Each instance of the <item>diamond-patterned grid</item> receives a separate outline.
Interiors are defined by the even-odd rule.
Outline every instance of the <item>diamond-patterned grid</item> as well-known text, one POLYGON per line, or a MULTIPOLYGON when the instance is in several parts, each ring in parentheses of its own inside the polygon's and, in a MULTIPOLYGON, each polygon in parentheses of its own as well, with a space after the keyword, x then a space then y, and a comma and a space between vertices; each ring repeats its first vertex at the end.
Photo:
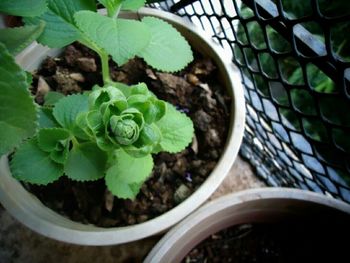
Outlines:
POLYGON ((181 16, 186 17, 212 35, 214 40, 220 43, 229 55, 233 55, 233 61, 240 70, 245 90, 246 107, 247 113, 245 134, 240 154, 256 168, 256 174, 270 186, 284 186, 305 189, 326 194, 350 203, 350 39, 350 0, 307 0, 303 1, 287 0, 244 0, 240 1, 226 0, 183 0, 181 1, 164 1, 150 6, 173 12, 181 16))

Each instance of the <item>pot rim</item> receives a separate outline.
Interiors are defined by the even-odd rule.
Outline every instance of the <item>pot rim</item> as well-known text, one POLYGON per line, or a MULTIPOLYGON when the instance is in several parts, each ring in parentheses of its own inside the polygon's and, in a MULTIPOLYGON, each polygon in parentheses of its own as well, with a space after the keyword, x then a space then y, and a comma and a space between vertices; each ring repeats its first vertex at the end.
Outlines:
MULTIPOLYGON (((222 225, 227 224, 228 220, 234 216, 246 219, 250 218, 253 214, 258 216, 262 213, 276 213, 276 210, 285 216, 285 214, 302 213, 299 211, 293 211, 293 208, 278 208, 270 207, 273 201, 282 202, 295 205, 300 200, 304 204, 321 205, 323 209, 330 208, 346 214, 350 215, 350 205, 344 202, 325 195, 306 190, 278 187, 264 187, 262 188, 250 189, 230 194, 211 201, 197 210, 169 231, 153 248, 146 258, 144 263, 155 262, 159 263, 179 257, 185 250, 189 250, 193 248, 193 241, 196 240, 195 245, 201 241, 203 236, 207 236, 218 231, 208 233, 206 230, 213 228, 221 230, 218 226, 221 222, 222 225), (248 212, 245 210, 240 212, 242 205, 251 206, 248 212), (270 204, 260 205, 265 201, 271 202, 270 204), (203 225, 200 230, 200 225, 203 225), (196 231, 191 228, 196 228, 196 231), (197 232, 202 231, 202 233, 197 232)), ((239 223, 248 223, 246 220, 239 223)), ((230 225, 237 225, 232 223, 230 225)))
MULTIPOLYGON (((225 178, 229 171, 237 155, 243 136, 245 120, 245 108, 243 90, 238 69, 233 64, 231 60, 223 51, 219 45, 213 42, 210 36, 192 24, 177 16, 163 11, 147 8, 142 8, 137 12, 137 16, 155 16, 169 21, 183 28, 187 31, 195 34, 211 48, 215 56, 221 58, 227 76, 231 85, 231 91, 233 96, 231 110, 231 127, 227 139, 226 146, 217 165, 204 183, 189 197, 184 201, 169 211, 155 218, 142 223, 123 227, 102 228, 91 225, 87 225, 69 220, 47 208, 34 196, 25 190, 18 181, 11 177, 6 156, 2 156, 0 165, 1 169, 1 175, 0 186, 0 199, 6 209, 17 219, 31 229, 43 235, 65 242, 83 245, 108 245, 125 243, 141 239, 164 231, 181 220, 201 205, 204 201, 208 199, 225 178)), ((46 47, 42 47, 37 51, 38 44, 32 44, 26 51, 17 57, 17 62, 27 58, 31 52, 38 54, 50 50, 46 47)))

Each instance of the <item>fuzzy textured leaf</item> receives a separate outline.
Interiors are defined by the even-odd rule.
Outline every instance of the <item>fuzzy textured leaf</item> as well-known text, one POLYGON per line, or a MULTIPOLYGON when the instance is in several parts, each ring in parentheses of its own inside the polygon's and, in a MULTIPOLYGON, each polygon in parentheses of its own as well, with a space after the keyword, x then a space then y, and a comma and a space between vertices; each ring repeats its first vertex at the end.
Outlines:
POLYGON ((109 177, 105 177, 107 187, 112 193, 114 195, 122 199, 129 199, 134 200, 139 192, 142 185, 142 183, 131 183, 129 184, 117 178, 109 177))
POLYGON ((13 58, 7 50, 4 45, 0 43, 0 93, 0 156, 11 150, 23 140, 31 136, 35 133, 37 126, 37 109, 33 100, 27 88, 28 86, 25 72, 16 64, 13 58))
POLYGON ((0 32, 0 42, 2 42, 7 48, 12 55, 16 55, 36 39, 38 38, 43 31, 44 30, 45 22, 41 21, 38 25, 30 26, 26 26, 14 28, 9 28, 1 29, 0 32))
POLYGON ((31 1, 25 0, 1 0, 0 3, 0 12, 16 16, 37 16, 45 12, 47 8, 46 0, 29 0, 31 1))
POLYGON ((38 41, 43 44, 53 48, 61 48, 77 40, 81 37, 81 33, 75 24, 73 15, 80 10, 88 10, 95 11, 96 9, 95 1, 91 0, 77 0, 73 1, 69 0, 48 0, 48 10, 43 14, 39 16, 31 18, 25 18, 24 20, 27 25, 35 25, 39 24, 41 20, 46 22, 45 30, 39 38, 38 41))
POLYGON ((75 14, 76 22, 79 28, 93 41, 100 47, 104 49, 111 55, 113 59, 119 66, 123 64, 128 60, 132 58, 143 49, 147 46, 150 40, 150 29, 142 23, 138 21, 122 19, 115 19, 108 17, 102 16, 96 13, 88 11, 80 11, 75 14))
POLYGON ((53 110, 53 114, 55 118, 61 126, 72 131, 76 130, 76 118, 80 112, 83 112, 88 110, 88 96, 83 94, 74 94, 61 99, 55 105, 55 106, 53 110))
POLYGON ((194 128, 191 119, 184 114, 176 110, 174 106, 168 103, 167 104, 167 111, 165 115, 156 123, 161 131, 162 137, 160 144, 159 144, 162 150, 172 153, 178 152, 184 150, 189 144, 192 140, 194 132, 194 128))
POLYGON ((125 10, 136 11, 140 8, 144 6, 146 1, 144 0, 124 0, 122 3, 122 10, 125 10))
POLYGON ((143 183, 148 177, 150 175, 153 168, 153 160, 151 154, 141 158, 136 158, 132 157, 126 153, 122 150, 116 151, 116 163, 111 167, 107 171, 105 179, 107 187, 113 194, 121 198, 129 198, 133 199, 137 194, 139 189, 136 187, 143 183))
POLYGON ((63 165, 53 162, 50 157, 48 153, 41 150, 38 146, 36 138, 34 138, 21 145, 21 146, 15 153, 10 163, 12 175, 17 179, 22 181, 29 182, 35 184, 45 185, 56 180, 63 175, 63 165))
POLYGON ((141 51, 138 55, 144 59, 148 64, 155 68, 159 70, 170 72, 178 71, 182 69, 189 63, 193 60, 193 55, 190 47, 188 43, 182 35, 172 26, 166 22, 160 19, 153 17, 144 17, 142 20, 143 23, 148 26, 151 32, 151 39, 148 46, 141 51))
POLYGON ((98 148, 96 144, 92 143, 83 143, 76 146, 69 152, 67 160, 65 166, 65 172, 68 177, 74 180, 81 181, 89 181, 96 180, 103 177, 105 170, 107 162, 107 154, 103 151, 98 148))

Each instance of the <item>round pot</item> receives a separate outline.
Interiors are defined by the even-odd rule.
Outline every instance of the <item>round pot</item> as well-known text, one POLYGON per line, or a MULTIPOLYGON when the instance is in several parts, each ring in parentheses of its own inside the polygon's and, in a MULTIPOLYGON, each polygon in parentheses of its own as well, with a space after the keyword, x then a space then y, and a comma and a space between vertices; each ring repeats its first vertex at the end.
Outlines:
MULTIPOLYGON (((67 242, 84 245, 102 245, 119 244, 137 240, 165 231, 196 209, 211 195, 220 184, 228 173, 237 155, 242 139, 245 120, 245 109, 243 91, 240 76, 237 69, 235 69, 230 59, 216 43, 204 32, 195 27, 190 23, 172 14, 154 9, 143 8, 138 13, 124 13, 123 17, 139 19, 146 15, 158 17, 167 21, 177 28, 190 43, 192 48, 213 59, 217 65, 220 71, 222 83, 232 97, 231 117, 229 133, 224 151, 217 165, 208 178, 190 197, 174 208, 160 216, 146 222, 126 227, 104 228, 74 222, 58 214, 44 206, 36 197, 24 189, 20 182, 12 177, 9 169, 7 156, 2 156, 0 166, 0 200, 4 207, 18 220, 33 230, 48 237, 67 242)), ((26 70, 32 70, 38 67, 43 59, 50 55, 56 55, 61 51, 49 49, 34 43, 16 58, 18 63, 26 70)))
MULTIPOLYGON (((323 218, 331 228, 341 222, 350 222, 350 205, 336 199, 304 190, 283 188, 258 188, 227 195, 212 201, 199 209, 176 226, 169 231, 156 245, 148 255, 144 263, 154 262, 158 263, 173 262, 181 262, 192 249, 202 241, 211 235, 231 226, 245 224, 260 223, 303 222, 307 221, 316 222, 323 218)), ((350 233, 348 226, 346 233, 350 233)))

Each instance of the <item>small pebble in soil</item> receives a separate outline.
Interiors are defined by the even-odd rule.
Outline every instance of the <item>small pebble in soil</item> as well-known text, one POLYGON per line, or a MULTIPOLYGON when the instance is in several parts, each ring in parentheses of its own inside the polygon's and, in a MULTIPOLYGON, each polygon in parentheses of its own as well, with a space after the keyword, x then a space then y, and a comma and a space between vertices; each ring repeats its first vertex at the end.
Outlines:
POLYGON ((97 66, 94 58, 81 57, 76 60, 76 62, 81 70, 87 72, 96 72, 97 70, 97 66))
POLYGON ((181 184, 176 190, 174 195, 174 199, 176 203, 180 203, 186 199, 192 192, 189 187, 188 188, 185 184, 181 184))
POLYGON ((210 124, 213 120, 213 118, 206 112, 204 110, 200 109, 194 113, 194 120, 195 127, 202 131, 207 131, 210 124))

